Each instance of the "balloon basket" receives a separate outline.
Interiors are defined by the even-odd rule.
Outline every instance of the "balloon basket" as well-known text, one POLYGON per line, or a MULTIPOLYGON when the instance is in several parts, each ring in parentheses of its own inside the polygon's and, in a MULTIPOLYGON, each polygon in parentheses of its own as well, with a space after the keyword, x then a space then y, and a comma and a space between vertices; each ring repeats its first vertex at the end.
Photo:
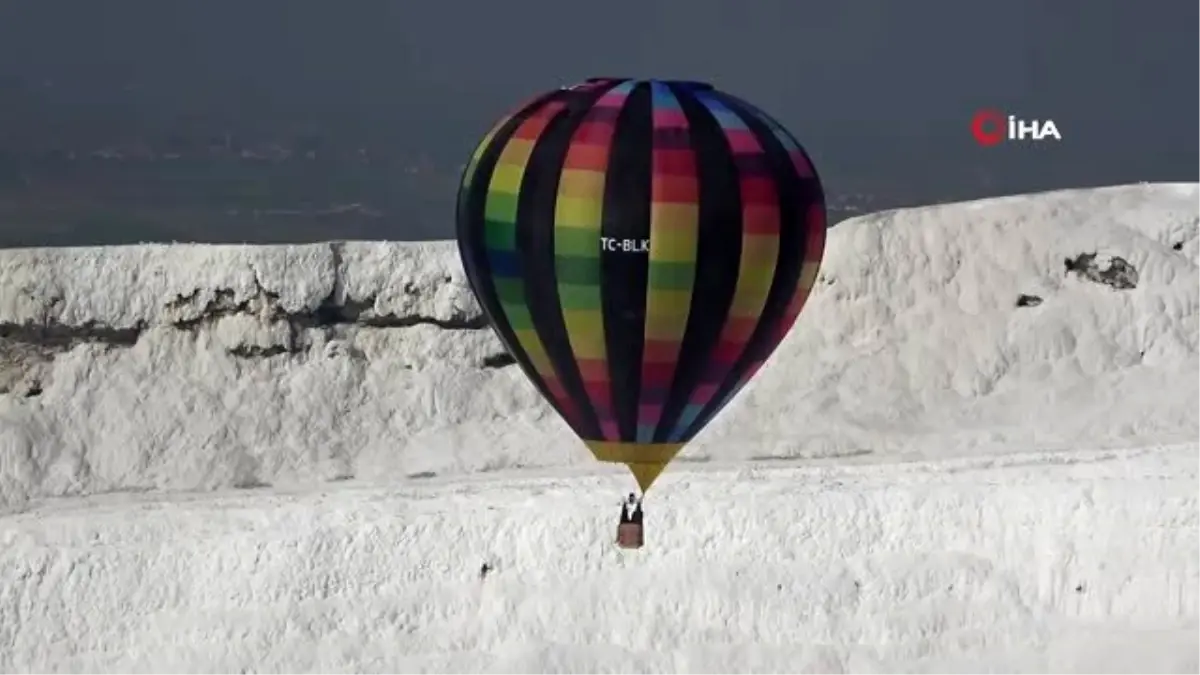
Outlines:
POLYGON ((625 549, 641 549, 644 545, 644 529, 642 523, 628 522, 619 524, 617 531, 616 543, 618 547, 625 549))

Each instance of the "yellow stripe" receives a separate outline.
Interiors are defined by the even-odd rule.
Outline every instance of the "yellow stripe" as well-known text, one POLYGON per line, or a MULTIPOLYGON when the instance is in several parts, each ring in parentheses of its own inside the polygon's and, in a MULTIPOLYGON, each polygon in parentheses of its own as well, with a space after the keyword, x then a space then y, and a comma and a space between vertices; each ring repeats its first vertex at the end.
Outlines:
POLYGON ((543 377, 554 377, 554 371, 536 330, 523 329, 514 331, 517 338, 523 347, 527 356, 539 374, 543 377))
POLYGON ((647 293, 647 302, 645 332, 645 340, 668 341, 678 341, 681 337, 689 316, 692 292, 688 290, 662 290, 650 289, 647 293))
POLYGON ((744 235, 738 275, 730 316, 751 317, 761 313, 773 279, 778 259, 779 241, 776 235, 744 235))
POLYGON ((471 156, 471 158, 464 173, 464 184, 470 185, 474 178, 474 174, 480 160, 485 152, 500 129, 512 119, 512 115, 508 115, 503 118, 495 125, 491 128, 476 147, 471 156))
MULTIPOLYGON (((575 228, 587 232, 599 233, 601 227, 606 175, 603 171, 564 168, 560 175, 555 206, 555 229, 575 228)), ((577 362, 582 359, 606 363, 607 359, 604 319, 602 311, 596 309, 582 310, 571 310, 562 308, 562 315, 568 343, 577 362)), ((601 278, 594 283, 575 291, 593 294, 593 305, 600 305, 601 278)), ((611 406, 611 401, 594 401, 593 405, 601 410, 611 406)))
POLYGON ((651 203, 650 225, 649 278, 647 283, 644 333, 643 340, 677 343, 681 342, 687 326, 693 294, 693 285, 689 284, 687 288, 655 288, 654 263, 695 263, 698 247, 699 212, 697 204, 651 203))
POLYGON ((601 200, 597 199, 564 196, 560 194, 557 199, 555 210, 556 227, 576 227, 582 229, 595 230, 599 228, 603 204, 601 200))
MULTIPOLYGON (((525 171, 526 162, 533 146, 533 142, 524 139, 510 138, 500 154, 489 184, 489 194, 496 193, 519 194, 525 171)), ((547 355, 543 344, 535 329, 514 329, 514 335, 519 345, 540 377, 544 380, 556 377, 556 372, 547 355)), ((510 302, 502 304, 503 312, 511 323, 513 313, 519 312, 528 314, 528 306, 523 283, 518 278, 515 285, 520 289, 522 297, 518 303, 514 297, 510 302)))
POLYGON ((514 195, 519 194, 525 170, 524 166, 502 163, 495 166, 489 186, 490 191, 502 192, 514 195))
POLYGON ((563 310, 563 316, 564 322, 574 354, 578 358, 601 360, 606 359, 606 350, 603 327, 603 317, 601 311, 589 310, 563 310))
POLYGON ((559 197, 569 197, 596 200, 597 195, 603 196, 605 181, 605 174, 599 171, 576 169, 564 169, 561 175, 558 190, 559 197))
POLYGON ((671 461, 684 445, 683 443, 649 443, 598 441, 585 441, 585 443, 599 461, 622 463, 666 463, 671 461))
POLYGON ((534 142, 527 139, 516 138, 512 138, 507 143, 499 158, 499 163, 519 165, 523 171, 531 155, 534 146, 534 142))
POLYGON ((697 247, 697 234, 694 228, 671 226, 665 226, 652 219, 650 247, 650 262, 691 262, 695 260, 697 247))
POLYGON ((807 290, 812 288, 818 275, 820 265, 820 261, 814 262, 803 262, 799 282, 799 288, 807 290))
POLYGON ((679 228, 694 231, 699 220, 699 209, 697 204, 667 203, 660 203, 656 202, 651 204, 651 223, 658 223, 660 227, 669 228, 679 228))

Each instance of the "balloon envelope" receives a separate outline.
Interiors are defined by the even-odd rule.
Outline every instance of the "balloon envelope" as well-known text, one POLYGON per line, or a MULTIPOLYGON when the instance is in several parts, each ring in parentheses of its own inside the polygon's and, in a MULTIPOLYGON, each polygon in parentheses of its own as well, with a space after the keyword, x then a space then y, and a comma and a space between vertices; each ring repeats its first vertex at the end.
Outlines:
POLYGON ((750 103, 696 82, 598 78, 543 94, 500 121, 480 143, 463 174, 457 213, 457 240, 469 282, 492 325, 527 377, 600 460, 628 464, 644 492, 685 443, 698 433, 753 376, 794 324, 816 277, 824 247, 826 223, 823 188, 805 151, 783 127, 750 103))

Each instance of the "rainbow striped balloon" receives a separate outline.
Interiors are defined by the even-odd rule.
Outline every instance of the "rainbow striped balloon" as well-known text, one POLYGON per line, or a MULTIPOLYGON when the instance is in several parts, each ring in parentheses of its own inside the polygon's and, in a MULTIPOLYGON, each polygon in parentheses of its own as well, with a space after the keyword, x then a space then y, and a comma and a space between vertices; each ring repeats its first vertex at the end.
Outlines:
POLYGON ((600 460, 627 464, 645 492, 666 465, 749 381, 791 328, 811 291, 823 253, 826 227, 824 194, 813 165, 800 145, 782 126, 752 104, 697 82, 598 78, 543 94, 500 121, 477 147, 463 175, 458 204, 457 235, 463 263, 474 292, 496 332, 530 380, 600 460))

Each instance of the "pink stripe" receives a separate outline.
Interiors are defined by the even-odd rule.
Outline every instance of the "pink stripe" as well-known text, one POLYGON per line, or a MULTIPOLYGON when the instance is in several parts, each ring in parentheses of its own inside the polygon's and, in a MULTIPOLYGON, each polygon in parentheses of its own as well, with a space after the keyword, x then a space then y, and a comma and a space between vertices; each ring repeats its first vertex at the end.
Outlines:
POLYGON ((602 419, 600 422, 601 431, 605 440, 615 440, 619 438, 619 431, 616 422, 610 419, 602 419))
POLYGON ((800 178, 808 178, 814 175, 813 169, 810 163, 803 153, 797 150, 792 150, 789 154, 793 164, 800 178))
POLYGON ((656 109, 653 113, 653 125, 657 128, 688 128, 688 123, 686 117, 682 111, 675 109, 656 109))
POLYGON ((641 404, 638 409, 639 424, 657 424, 661 417, 663 408, 663 404, 641 404))
POLYGON ((783 340, 794 325, 798 318, 810 293, 808 289, 797 288, 796 292, 788 306, 777 327, 775 333, 775 338, 776 346, 783 340))
POLYGON ((610 91, 597 99, 593 107, 619 107, 624 104, 627 98, 626 94, 619 92, 610 91))
POLYGON ((699 385, 694 389, 689 398, 690 402, 703 404, 708 402, 714 397, 719 386, 719 383, 705 383, 699 385))
POLYGON ((732 129, 725 132, 731 151, 735 154, 741 153, 760 154, 762 149, 753 133, 745 129, 732 129))
POLYGON ((827 225, 823 205, 813 204, 808 208, 806 223, 808 230, 804 260, 810 262, 819 261, 822 257, 826 236, 827 225))
POLYGON ((544 378, 547 389, 569 423, 574 424, 576 420, 578 410, 573 400, 570 399, 560 383, 555 378, 544 378))

